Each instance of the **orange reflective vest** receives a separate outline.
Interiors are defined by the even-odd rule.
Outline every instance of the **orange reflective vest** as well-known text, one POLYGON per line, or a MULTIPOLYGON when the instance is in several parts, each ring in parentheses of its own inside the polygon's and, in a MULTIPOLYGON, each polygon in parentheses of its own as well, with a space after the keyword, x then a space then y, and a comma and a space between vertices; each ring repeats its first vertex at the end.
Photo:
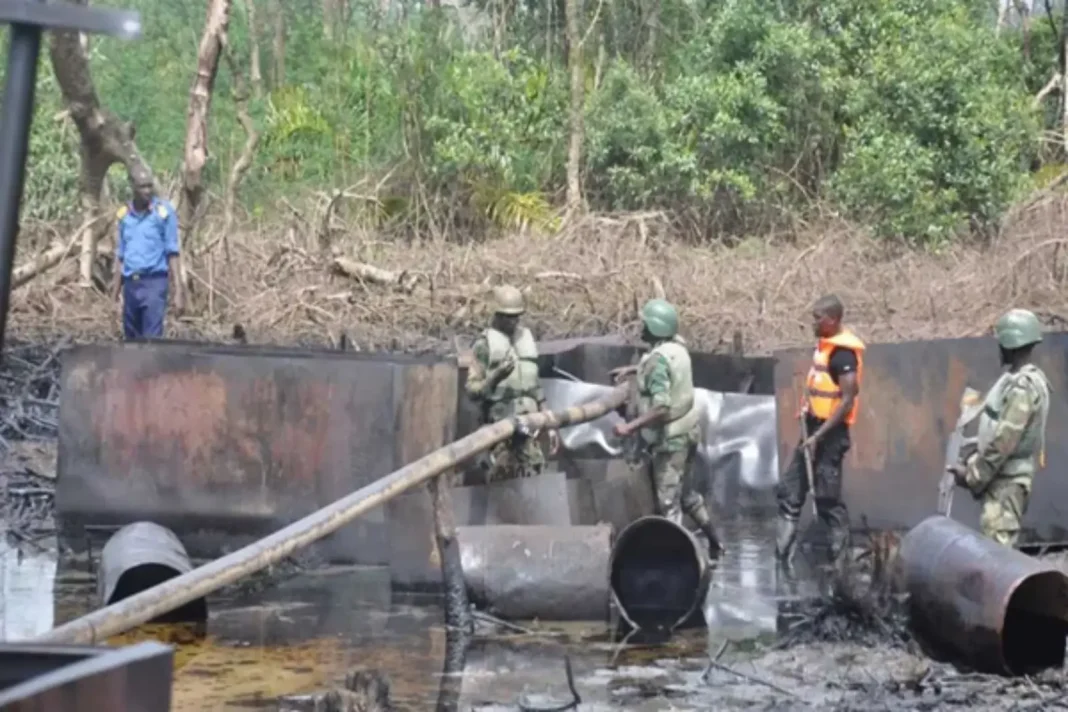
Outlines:
MULTIPOLYGON (((829 369, 829 363, 832 352, 839 347, 851 349, 855 354, 857 361, 856 377, 859 384, 863 376, 863 354, 866 345, 849 330, 844 329, 833 337, 820 339, 813 356, 813 363, 809 370, 806 380, 805 396, 801 407, 817 419, 826 420, 831 417, 841 402, 842 394, 841 388, 832 379, 829 369)), ((859 408, 859 394, 843 421, 848 425, 853 425, 859 408)))

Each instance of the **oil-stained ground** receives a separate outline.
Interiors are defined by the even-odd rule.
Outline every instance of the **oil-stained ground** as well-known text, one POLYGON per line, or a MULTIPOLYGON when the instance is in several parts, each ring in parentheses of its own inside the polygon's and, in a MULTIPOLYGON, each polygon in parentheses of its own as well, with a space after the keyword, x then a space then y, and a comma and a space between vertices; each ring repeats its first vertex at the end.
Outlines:
MULTIPOLYGON (((354 671, 388 683, 390 703, 398 710, 537 710, 559 708, 573 700, 564 661, 569 662, 579 710, 924 710, 960 708, 995 711, 1055 709, 1068 703, 1062 670, 1031 678, 1011 679, 971 674, 927 659, 910 640, 903 615, 891 599, 864 595, 826 597, 806 560, 819 556, 803 550, 793 584, 783 579, 772 561, 769 518, 726 523, 728 554, 714 574, 706 608, 707 628, 683 631, 665 644, 621 644, 607 624, 558 625, 524 622, 503 626, 484 618, 465 647, 446 639, 436 597, 392 592, 386 569, 359 567, 300 570, 291 567, 211 597, 208 626, 148 626, 109 641, 116 645, 147 638, 158 638, 176 645, 173 710, 313 710, 316 696, 342 683, 354 671), (446 660, 463 659, 462 674, 443 675, 446 660)), ((94 607, 94 579, 87 561, 64 557, 57 563, 52 540, 29 545, 8 541, 0 552, 4 637, 22 640, 94 607)))

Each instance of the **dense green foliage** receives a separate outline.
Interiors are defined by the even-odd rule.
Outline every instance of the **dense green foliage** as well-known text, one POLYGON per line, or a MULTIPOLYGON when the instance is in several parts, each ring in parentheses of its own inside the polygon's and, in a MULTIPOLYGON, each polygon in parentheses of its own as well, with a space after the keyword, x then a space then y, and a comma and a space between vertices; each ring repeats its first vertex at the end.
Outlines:
MULTIPOLYGON (((750 231, 821 201, 873 226, 878 233, 926 244, 944 241, 962 227, 991 225, 1024 187, 1038 150, 1043 118, 1030 98, 1052 68, 1052 56, 1026 66, 1016 35, 995 39, 991 14, 979 0, 621 0, 587 3, 583 7, 587 134, 583 178, 588 204, 595 210, 662 209, 686 218, 699 234, 750 231), (656 23, 647 21, 652 5, 660 7, 656 23)), ((366 211, 369 220, 395 220, 419 231, 431 221, 472 235, 495 223, 503 227, 546 220, 562 198, 567 150, 569 85, 562 2, 514 2, 503 31, 493 33, 491 9, 428 9, 421 3, 395 1, 388 17, 378 15, 383 3, 350 1, 350 17, 331 39, 325 39, 321 6, 312 0, 284 0, 287 34, 283 81, 275 81, 270 5, 258 0, 260 47, 266 92, 251 108, 265 137, 243 191, 245 207, 259 215, 286 196, 366 181, 365 193, 382 182, 380 210, 366 211)), ((174 174, 180 165, 187 98, 203 16, 203 0, 133 0, 146 19, 148 40, 130 44, 94 39, 91 65, 102 101, 138 127, 138 143, 158 173, 174 174)), ((61 104, 46 56, 42 67, 27 213, 42 220, 61 216, 76 207, 77 132, 59 114, 61 104)), ((224 64, 217 85, 211 123, 209 175, 217 194, 245 139, 230 99, 231 78, 224 64)), ((248 67, 249 32, 240 0, 235 5, 230 39, 241 65, 248 67)), ((1035 45, 1045 52, 1053 36, 1036 36, 1035 45)))

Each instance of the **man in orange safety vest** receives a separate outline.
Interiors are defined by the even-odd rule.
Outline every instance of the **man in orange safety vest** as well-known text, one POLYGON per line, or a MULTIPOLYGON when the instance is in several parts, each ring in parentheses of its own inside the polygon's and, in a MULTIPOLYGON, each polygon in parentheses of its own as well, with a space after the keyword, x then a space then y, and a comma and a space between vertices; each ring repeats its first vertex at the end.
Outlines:
POLYGON ((842 302, 835 295, 827 295, 817 300, 812 311, 814 331, 818 341, 806 379, 800 416, 803 420, 802 438, 788 467, 782 475, 777 492, 779 519, 776 541, 776 555, 783 564, 788 565, 796 543, 799 517, 807 495, 813 495, 818 516, 829 527, 831 560, 836 566, 841 564, 850 547, 850 529, 848 513, 842 498, 842 463, 851 445, 850 430, 858 414, 860 386, 863 375, 864 342, 841 324, 844 312, 842 302), (811 472, 813 492, 809 492, 809 467, 811 472))

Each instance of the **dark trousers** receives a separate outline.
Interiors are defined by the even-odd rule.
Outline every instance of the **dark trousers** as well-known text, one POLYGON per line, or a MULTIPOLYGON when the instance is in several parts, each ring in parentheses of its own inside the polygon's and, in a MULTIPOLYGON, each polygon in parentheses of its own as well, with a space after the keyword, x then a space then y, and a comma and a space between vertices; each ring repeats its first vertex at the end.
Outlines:
MULTIPOLYGON (((816 444, 812 458, 814 494, 818 516, 831 530, 841 536, 849 530, 848 512, 842 500, 842 466, 844 458, 851 445, 848 427, 841 425, 832 429, 816 444)), ((783 474, 778 487, 777 496, 780 516, 793 521, 799 519, 809 488, 804 455, 799 444, 789 465, 783 474)), ((809 421, 809 434, 814 432, 820 423, 809 421)))
POLYGON ((153 274, 137 277, 123 277, 123 321, 124 335, 125 339, 148 338, 158 338, 163 336, 163 328, 168 296, 168 278, 166 274, 153 274))

